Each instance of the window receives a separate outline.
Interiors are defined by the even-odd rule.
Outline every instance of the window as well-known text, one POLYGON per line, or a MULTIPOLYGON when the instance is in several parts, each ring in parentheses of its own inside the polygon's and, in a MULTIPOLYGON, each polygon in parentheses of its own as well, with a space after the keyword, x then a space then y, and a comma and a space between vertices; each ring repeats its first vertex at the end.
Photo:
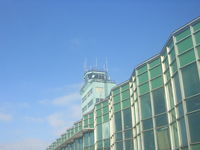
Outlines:
POLYGON ((148 73, 146 72, 138 76, 139 84, 141 84, 147 81, 148 81, 148 73))
POLYGON ((160 75, 161 73, 162 75, 162 70, 160 65, 150 70, 151 79, 156 77, 160 75))
POLYGON ((156 127, 158 127, 163 126, 168 124, 167 118, 166 114, 163 114, 156 117, 156 127))
POLYGON ((109 129, 109 122, 105 122, 107 123, 103 123, 103 129, 102 127, 103 131, 103 139, 105 139, 109 138, 109 132, 110 134, 109 129))
POLYGON ((190 130, 191 141, 192 143, 196 142, 200 142, 200 125, 199 127, 200 123, 200 112, 196 112, 191 114, 188 116, 188 118, 190 130))
POLYGON ((181 68, 182 67, 194 61, 195 61, 195 56, 193 48, 192 50, 190 50, 183 54, 179 56, 180 64, 181 68))
POLYGON ((116 150, 123 150, 123 142, 121 140, 120 142, 116 142, 116 150))
POLYGON ((148 92, 149 92, 149 84, 147 83, 144 84, 139 87, 140 93, 140 95, 144 94, 148 92))
POLYGON ((189 28, 187 29, 184 31, 183 31, 177 35, 176 36, 176 40, 178 41, 190 35, 190 29, 189 28))
POLYGON ((115 131, 118 132, 116 131, 121 131, 122 129, 122 125, 121 121, 122 123, 121 118, 121 112, 116 112, 114 116, 115 118, 115 131))
POLYGON ((125 149, 128 150, 133 150, 133 144, 132 139, 130 140, 125 140, 125 149))
POLYGON ((170 150, 171 145, 170 147, 170 141, 169 132, 167 127, 162 127, 164 128, 157 129, 157 137, 158 149, 161 150, 170 150))
POLYGON ((101 140, 102 138, 102 124, 98 124, 100 125, 97 125, 97 141, 101 140))
POLYGON ((185 51, 193 47, 192 38, 190 37, 187 38, 177 44, 179 54, 180 54, 185 51))
POLYGON ((198 23, 193 26, 193 30, 196 31, 200 29, 200 23, 198 23))
POLYGON ((155 150, 154 135, 152 130, 150 131, 148 131, 144 132, 144 150, 155 150))
POLYGON ((158 58, 154 60, 149 64, 150 68, 152 68, 157 65, 160 64, 160 58, 158 58))
POLYGON ((200 32, 196 32, 198 33, 195 33, 195 38, 196 44, 200 44, 200 32))
POLYGON ((153 128, 153 126, 152 117, 151 119, 143 120, 143 130, 145 130, 153 128))
POLYGON ((184 86, 185 96, 187 97, 191 96, 200 92, 200 84, 197 68, 196 63, 192 63, 194 64, 189 65, 182 69, 182 73, 184 86))
POLYGON ((145 65, 137 69, 138 74, 140 74, 146 71, 147 71, 147 66, 145 65))
POLYGON ((174 83, 176 92, 174 93, 176 93, 176 97, 177 103, 181 102, 182 98, 180 88, 180 84, 178 74, 177 72, 174 76, 174 83))
POLYGON ((160 88, 152 92, 153 95, 154 109, 156 115, 162 113, 166 111, 165 96, 164 89, 162 88, 160 88))
POLYGON ((152 80, 151 82, 151 86, 153 90, 154 89, 162 86, 163 85, 163 81, 162 76, 161 76, 157 78, 152 80))
POLYGON ((173 137, 172 142, 174 143, 174 147, 176 150, 179 146, 179 139, 178 132, 177 123, 176 122, 172 124, 172 132, 173 130, 172 135, 173 137))
POLYGON ((186 132, 185 121, 183 117, 182 119, 179 119, 181 120, 177 122, 179 122, 180 130, 181 136, 180 134, 181 140, 181 146, 183 146, 187 145, 187 137, 186 132))
POLYGON ((148 118, 150 118, 152 116, 152 112, 150 98, 150 94, 146 94, 140 97, 141 105, 142 117, 143 119, 148 118))
POLYGON ((130 108, 123 110, 123 114, 124 122, 123 120, 124 124, 124 129, 128 129, 132 127, 132 123, 131 110, 130 108))
POLYGON ((187 99, 186 104, 188 113, 189 112, 194 111, 200 109, 200 95, 196 95, 198 96, 195 96, 191 98, 187 99))

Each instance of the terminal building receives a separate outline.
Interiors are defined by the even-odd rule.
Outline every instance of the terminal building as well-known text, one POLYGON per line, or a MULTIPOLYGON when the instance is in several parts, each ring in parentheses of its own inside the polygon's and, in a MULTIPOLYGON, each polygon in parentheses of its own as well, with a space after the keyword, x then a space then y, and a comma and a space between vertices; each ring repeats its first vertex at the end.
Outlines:
POLYGON ((82 108, 83 118, 76 123, 49 146, 46 150, 200 150, 200 17, 185 25, 171 34, 169 38, 160 53, 138 65, 133 71, 128 80, 118 85, 116 85, 108 79, 107 71, 90 70, 86 72, 84 76, 85 82, 80 92, 82 99, 82 108))

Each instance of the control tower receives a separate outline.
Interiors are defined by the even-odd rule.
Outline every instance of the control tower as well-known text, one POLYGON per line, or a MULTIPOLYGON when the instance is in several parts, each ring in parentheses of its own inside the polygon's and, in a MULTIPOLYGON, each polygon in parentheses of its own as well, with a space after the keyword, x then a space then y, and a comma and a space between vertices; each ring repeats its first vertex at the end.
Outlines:
POLYGON ((82 98, 81 106, 82 112, 83 115, 91 111, 94 107, 96 103, 104 99, 109 95, 111 90, 116 84, 110 80, 109 80, 108 76, 107 71, 101 71, 96 69, 92 69, 85 72, 84 77, 85 82, 80 91, 81 98, 82 98))

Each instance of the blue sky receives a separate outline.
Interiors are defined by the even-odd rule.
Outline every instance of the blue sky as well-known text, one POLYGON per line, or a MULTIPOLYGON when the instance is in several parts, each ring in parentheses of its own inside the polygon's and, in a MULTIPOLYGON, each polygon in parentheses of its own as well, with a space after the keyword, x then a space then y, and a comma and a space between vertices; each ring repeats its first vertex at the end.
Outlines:
POLYGON ((161 2, 155 0, 150 2, 134 0, 130 1, 111 1, 91 1, 87 0, 83 1, 48 0, 0 0, 0 134, 0 150, 42 150, 76 121, 80 119, 80 100, 79 91, 80 87, 83 82, 83 67, 85 59, 88 65, 95 66, 97 58, 100 68, 104 65, 107 58, 109 72, 111 79, 118 83, 122 82, 128 79, 134 67, 143 61, 159 52, 162 48, 169 37, 170 33, 200 15, 200 0, 182 0, 161 2))

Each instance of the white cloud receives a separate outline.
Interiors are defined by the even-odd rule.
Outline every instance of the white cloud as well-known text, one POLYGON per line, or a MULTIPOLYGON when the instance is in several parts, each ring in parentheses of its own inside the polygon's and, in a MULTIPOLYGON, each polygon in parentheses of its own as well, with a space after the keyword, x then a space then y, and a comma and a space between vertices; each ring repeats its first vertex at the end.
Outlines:
POLYGON ((13 119, 12 115, 4 113, 0 113, 0 121, 8 122, 12 120, 13 119))
POLYGON ((0 146, 1 150, 44 150, 48 147, 49 143, 49 142, 38 139, 27 139, 19 141, 15 142, 5 143, 0 143, 0 146))
POLYGON ((79 93, 72 93, 61 97, 55 98, 57 99, 52 100, 52 104, 57 105, 63 106, 67 106, 71 103, 78 101, 78 100, 81 101, 81 98, 79 93))

